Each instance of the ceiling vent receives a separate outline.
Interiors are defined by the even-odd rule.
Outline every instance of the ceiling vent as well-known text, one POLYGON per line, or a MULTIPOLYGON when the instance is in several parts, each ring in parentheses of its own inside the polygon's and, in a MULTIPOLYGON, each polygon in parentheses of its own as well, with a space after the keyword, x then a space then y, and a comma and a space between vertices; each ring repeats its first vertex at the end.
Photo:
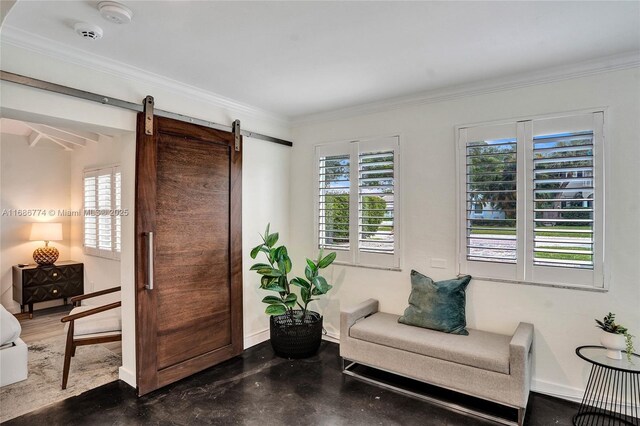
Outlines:
POLYGON ((119 3, 112 1, 103 1, 98 3, 98 8, 100 13, 102 17, 109 21, 113 23, 120 24, 126 24, 130 23, 132 18, 133 14, 131 10, 125 6, 119 3))
POLYGON ((87 39, 96 40, 102 38, 103 34, 103 30, 98 26, 93 24, 85 23, 75 23, 74 28, 75 32, 82 37, 87 39))

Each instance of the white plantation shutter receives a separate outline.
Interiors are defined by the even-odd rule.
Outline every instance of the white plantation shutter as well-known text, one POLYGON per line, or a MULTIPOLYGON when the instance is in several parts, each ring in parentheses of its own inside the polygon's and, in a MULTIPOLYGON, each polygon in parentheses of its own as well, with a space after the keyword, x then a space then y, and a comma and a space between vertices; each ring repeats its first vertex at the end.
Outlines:
POLYGON ((459 129, 458 144, 461 206, 461 237, 459 245, 460 272, 483 278, 505 279, 542 284, 603 287, 603 220, 604 216, 603 195, 603 138, 604 116, 603 111, 585 114, 552 118, 530 119, 504 125, 459 129), (508 135, 510 127, 515 136, 508 135))
POLYGON ((108 174, 99 174, 97 177, 97 206, 98 212, 97 216, 98 222, 98 249, 102 250, 111 251, 113 243, 112 238, 112 217, 108 212, 112 207, 112 174, 110 170, 108 174))
POLYGON ((467 260, 508 263, 517 263, 517 238, 516 234, 517 208, 517 147, 515 138, 466 142, 466 206, 467 260))
POLYGON ((94 214, 96 207, 96 183, 97 179, 95 175, 85 172, 84 181, 84 243, 85 251, 88 249, 97 249, 97 219, 94 214))
POLYGON ((318 239, 320 248, 345 251, 350 250, 350 224, 349 220, 350 200, 350 154, 330 155, 320 157, 319 164, 319 203, 318 214, 319 232, 318 239))
POLYGON ((318 172, 319 192, 317 215, 318 247, 328 250, 334 250, 337 254, 337 261, 356 265, 386 268, 399 268, 398 235, 398 176, 397 172, 399 137, 390 137, 380 139, 340 143, 320 146, 316 147, 318 172), (351 190, 357 187, 357 193, 351 190))
POLYGON ((533 183, 534 221, 533 236, 534 240, 533 259, 535 265, 593 269, 593 236, 594 226, 593 207, 595 200, 593 177, 594 168, 593 157, 593 130, 578 133, 535 136, 533 140, 533 154, 534 174, 533 183))
POLYGON ((84 186, 84 249, 86 254, 117 259, 121 250, 121 217, 114 212, 121 207, 121 176, 119 166, 97 169, 85 170, 83 182, 84 186))
MULTIPOLYGON (((115 188, 114 186, 115 196, 115 210, 122 210, 121 197, 122 199, 121 190, 121 173, 119 167, 115 167, 114 170, 115 188)), ((122 218, 121 214, 117 214, 114 218, 115 218, 114 234, 112 237, 115 244, 114 248, 116 252, 121 252, 122 236, 121 238, 122 222, 122 218)))

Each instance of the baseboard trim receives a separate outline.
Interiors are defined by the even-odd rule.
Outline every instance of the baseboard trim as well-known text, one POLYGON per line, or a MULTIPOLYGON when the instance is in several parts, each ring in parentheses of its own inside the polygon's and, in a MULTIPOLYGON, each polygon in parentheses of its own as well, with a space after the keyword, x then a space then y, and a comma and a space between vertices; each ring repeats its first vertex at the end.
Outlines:
POLYGON ((245 350, 249 348, 265 341, 269 340, 270 336, 269 330, 268 328, 248 335, 245 335, 244 340, 244 348, 245 350))
POLYGON ((127 369, 122 366, 120 367, 119 368, 119 379, 123 381, 134 388, 136 388, 137 384, 136 383, 136 376, 134 373, 127 369))
POLYGON ((577 388, 550 382, 538 379, 532 379, 531 384, 531 391, 547 395, 574 402, 580 403, 584 393, 584 389, 577 388))
POLYGON ((322 338, 323 340, 334 343, 339 344, 340 342, 339 338, 331 333, 327 332, 329 333, 323 335, 322 338))

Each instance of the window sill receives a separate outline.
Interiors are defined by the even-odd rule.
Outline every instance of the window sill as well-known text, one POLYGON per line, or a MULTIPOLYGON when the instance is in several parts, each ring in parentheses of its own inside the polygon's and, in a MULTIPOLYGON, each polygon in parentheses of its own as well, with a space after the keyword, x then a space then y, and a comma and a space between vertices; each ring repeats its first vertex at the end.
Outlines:
POLYGON ((103 255, 92 253, 90 253, 84 252, 84 255, 102 259, 115 261, 120 262, 120 256, 116 257, 113 256, 103 255))
POLYGON ((526 285, 544 287, 548 287, 566 289, 573 290, 594 292, 601 293, 605 293, 609 291, 607 288, 601 288, 590 286, 585 286, 569 284, 563 284, 543 283, 523 281, 515 280, 511 280, 499 278, 493 278, 478 276, 473 276, 472 279, 476 280, 494 282, 513 284, 526 285))
POLYGON ((345 266, 361 268, 379 270, 384 270, 388 271, 401 272, 402 270, 401 268, 397 267, 386 267, 376 266, 366 265, 354 264, 349 262, 339 261, 334 261, 333 263, 334 265, 345 266))

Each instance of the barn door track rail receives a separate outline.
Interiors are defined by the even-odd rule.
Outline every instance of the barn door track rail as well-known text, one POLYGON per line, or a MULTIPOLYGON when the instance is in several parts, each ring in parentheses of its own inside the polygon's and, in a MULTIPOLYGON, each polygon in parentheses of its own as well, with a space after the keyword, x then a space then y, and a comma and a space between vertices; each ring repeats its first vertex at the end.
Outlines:
MULTIPOLYGON (((147 118, 154 115, 177 120, 236 134, 236 149, 239 150, 239 136, 249 137, 283 145, 291 147, 293 143, 289 141, 240 128, 240 124, 239 120, 235 120, 232 126, 225 125, 185 115, 167 111, 155 109, 153 105, 154 100, 152 96, 147 96, 142 103, 138 104, 131 102, 65 86, 5 71, 0 70, 0 80, 14 83, 29 87, 74 97, 137 112, 144 112, 147 118)), ((153 119, 149 127, 145 126, 145 134, 152 134, 153 130, 153 119)), ((146 119, 145 124, 149 124, 146 119)))

